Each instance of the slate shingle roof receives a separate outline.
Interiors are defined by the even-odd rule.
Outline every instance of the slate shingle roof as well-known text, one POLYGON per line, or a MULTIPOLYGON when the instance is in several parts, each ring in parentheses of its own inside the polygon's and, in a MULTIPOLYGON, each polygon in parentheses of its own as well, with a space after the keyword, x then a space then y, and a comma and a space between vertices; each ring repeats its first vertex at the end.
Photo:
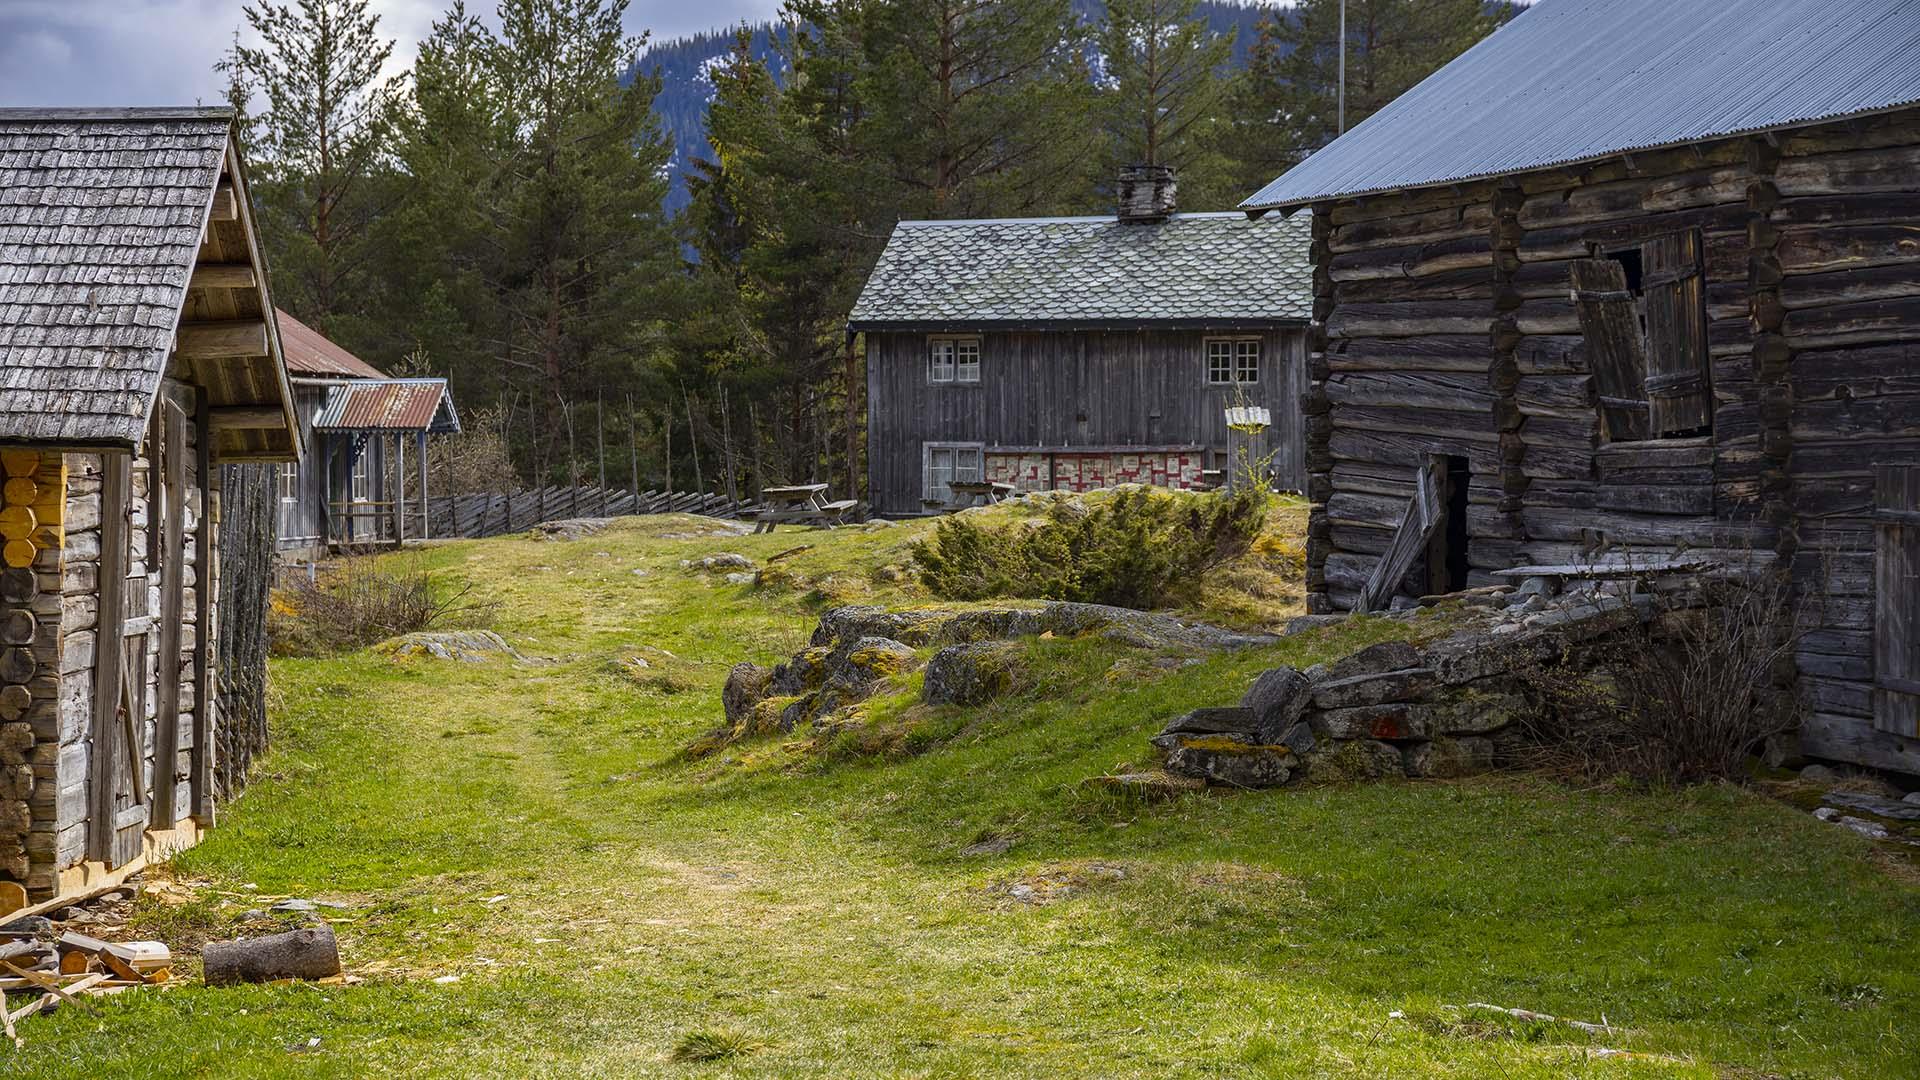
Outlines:
POLYGON ((1123 224, 1111 217, 904 222, 896 227, 849 318, 849 330, 990 327, 994 325, 1225 325, 1303 321, 1311 316, 1311 274, 1307 215, 1253 220, 1236 213, 1178 215, 1160 224, 1123 224))
POLYGON ((129 445, 138 441, 166 363, 229 137, 231 112, 223 109, 100 111, 0 109, 0 440, 129 445))

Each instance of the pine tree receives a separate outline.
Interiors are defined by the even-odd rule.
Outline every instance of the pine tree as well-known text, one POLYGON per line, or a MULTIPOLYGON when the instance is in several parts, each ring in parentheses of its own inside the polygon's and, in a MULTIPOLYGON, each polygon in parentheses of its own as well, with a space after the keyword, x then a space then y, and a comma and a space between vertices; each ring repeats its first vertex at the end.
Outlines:
POLYGON ((832 5, 834 16, 852 21, 864 53, 859 92, 872 112, 862 121, 862 153, 898 190, 900 216, 967 217, 1028 214, 1087 207, 1094 199, 1088 176, 1101 160, 1084 32, 1066 0, 893 0, 882 3, 832 5))
POLYGON ((1183 205, 1217 209, 1232 195, 1227 159, 1214 132, 1224 121, 1234 83, 1228 72, 1235 36, 1214 34, 1197 12, 1198 0, 1109 0, 1100 42, 1104 65, 1104 120, 1113 148, 1109 176, 1121 165, 1134 163, 1167 165, 1176 171, 1183 205))
MULTIPOLYGON (((1249 60, 1249 70, 1235 113, 1233 144, 1241 148, 1242 184, 1252 191, 1337 136, 1340 0, 1302 0, 1289 11, 1263 24, 1249 60)), ((1511 15, 1511 7, 1494 7, 1481 0, 1347 0, 1347 26, 1345 122, 1350 129, 1474 44, 1511 15)))
POLYGON ((274 267, 276 301, 323 326, 358 303, 368 287, 371 225, 393 198, 388 158, 393 85, 381 77, 394 43, 382 36, 367 0, 297 0, 290 4, 263 0, 242 10, 263 43, 258 48, 235 43, 229 57, 218 66, 230 79, 230 96, 242 101, 257 94, 266 108, 247 117, 255 168, 252 185, 269 262, 274 267))

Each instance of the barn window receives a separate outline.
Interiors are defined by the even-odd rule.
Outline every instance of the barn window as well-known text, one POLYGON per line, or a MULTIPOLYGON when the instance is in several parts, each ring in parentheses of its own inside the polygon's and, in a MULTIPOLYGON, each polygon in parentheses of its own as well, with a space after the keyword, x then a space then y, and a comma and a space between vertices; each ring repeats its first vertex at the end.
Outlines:
POLYGON ((365 450, 352 456, 352 464, 350 474, 349 498, 355 502, 365 502, 371 499, 371 490, 368 460, 369 455, 365 450))
POLYGON ((1208 339, 1205 343, 1207 359, 1207 383, 1211 385, 1245 384, 1258 382, 1261 356, 1261 342, 1257 339, 1223 339, 1208 339))
POLYGON ((925 499, 946 503, 956 501, 950 485, 955 482, 977 482, 983 478, 983 444, 928 443, 924 447, 925 499))
POLYGON ((980 365, 981 345, 979 337, 938 337, 929 340, 929 381, 936 383, 978 383, 980 379, 980 365))
POLYGON ((1569 275, 1606 438, 1612 442, 1701 435, 1711 430, 1710 378, 1699 233, 1689 231, 1652 238, 1638 248, 1574 262, 1569 275))
POLYGON ((298 463, 288 462, 280 465, 278 471, 277 484, 279 497, 282 502, 294 502, 298 500, 298 463))

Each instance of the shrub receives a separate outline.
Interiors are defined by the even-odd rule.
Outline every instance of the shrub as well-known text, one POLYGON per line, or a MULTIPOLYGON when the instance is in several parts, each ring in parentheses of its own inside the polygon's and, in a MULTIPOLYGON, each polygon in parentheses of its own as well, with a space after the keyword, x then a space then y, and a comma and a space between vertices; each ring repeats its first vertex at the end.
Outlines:
POLYGON ((1676 609, 1659 618, 1623 630, 1598 651, 1598 666, 1586 675, 1548 670, 1536 672, 1536 684, 1551 707, 1535 725, 1545 762, 1595 777, 1624 776, 1656 785, 1679 785, 1745 778, 1747 757, 1767 738, 1793 728, 1798 721, 1795 699, 1778 678, 1790 663, 1796 637, 1795 605, 1777 584, 1757 578, 1747 585, 1725 582, 1711 585, 1706 606, 1676 609))
POLYGON ((485 628, 491 621, 494 605, 468 603, 469 585, 450 590, 439 587, 426 570, 364 555, 351 555, 327 567, 316 580, 300 579, 274 593, 269 612, 269 631, 273 652, 280 655, 321 655, 357 649, 391 637, 436 627, 485 628))
POLYGON ((1078 601, 1144 609, 1182 602, 1196 595, 1202 573, 1213 564, 1244 552, 1264 523, 1269 495, 1253 488, 1202 495, 1186 495, 1135 487, 1089 508, 1074 500, 1056 500, 1042 519, 995 527, 965 514, 941 520, 933 536, 914 547, 922 583, 937 597, 960 600, 1014 597, 1078 601))

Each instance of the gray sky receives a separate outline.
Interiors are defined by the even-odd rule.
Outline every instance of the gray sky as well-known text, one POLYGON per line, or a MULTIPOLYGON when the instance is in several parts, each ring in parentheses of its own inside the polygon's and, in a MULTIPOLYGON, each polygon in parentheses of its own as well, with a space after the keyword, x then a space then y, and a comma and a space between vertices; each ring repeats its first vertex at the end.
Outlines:
MULTIPOLYGON (((138 106, 219 103, 223 81, 210 69, 242 22, 243 0, 0 0, 0 106, 138 106)), ((630 31, 652 30, 657 40, 732 25, 745 18, 762 19, 778 9, 779 0, 633 0, 627 17, 630 31)), ((397 40, 396 67, 408 67, 418 42, 448 5, 450 0, 371 0, 386 35, 397 40)), ((491 14, 491 0, 469 0, 471 10, 491 14)))

